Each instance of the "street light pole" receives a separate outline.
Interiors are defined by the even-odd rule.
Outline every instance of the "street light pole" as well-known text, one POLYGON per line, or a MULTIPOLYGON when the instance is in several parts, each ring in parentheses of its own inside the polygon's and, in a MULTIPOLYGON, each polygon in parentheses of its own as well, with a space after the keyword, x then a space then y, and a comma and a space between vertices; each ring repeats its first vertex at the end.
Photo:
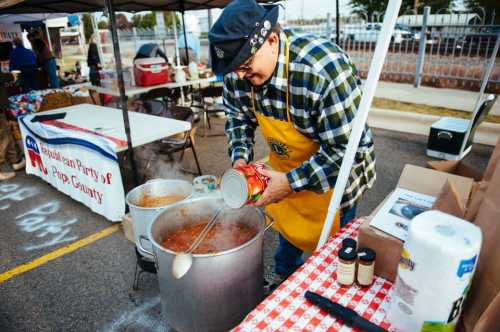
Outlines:
POLYGON ((339 0, 336 0, 336 44, 339 45, 340 45, 340 21, 339 4, 339 0))
POLYGON ((189 65, 190 59, 189 60, 188 46, 186 32, 185 18, 185 14, 184 1, 181 1, 180 6, 181 6, 182 22, 183 28, 184 42, 186 59, 187 65, 189 65))

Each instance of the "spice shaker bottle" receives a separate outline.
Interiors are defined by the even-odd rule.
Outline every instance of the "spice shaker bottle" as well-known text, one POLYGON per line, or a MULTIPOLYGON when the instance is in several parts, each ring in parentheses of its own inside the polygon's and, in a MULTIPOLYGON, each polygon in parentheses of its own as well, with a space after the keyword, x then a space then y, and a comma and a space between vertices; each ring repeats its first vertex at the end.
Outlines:
POLYGON ((356 257, 357 259, 356 250, 353 248, 348 246, 340 249, 338 253, 339 260, 338 261, 337 272, 336 270, 337 276, 337 282, 344 286, 350 286, 354 283, 356 267, 356 257))
POLYGON ((369 248, 363 248, 358 251, 357 257, 358 255, 357 284, 363 287, 370 286, 373 282, 375 261, 376 257, 376 252, 369 248))

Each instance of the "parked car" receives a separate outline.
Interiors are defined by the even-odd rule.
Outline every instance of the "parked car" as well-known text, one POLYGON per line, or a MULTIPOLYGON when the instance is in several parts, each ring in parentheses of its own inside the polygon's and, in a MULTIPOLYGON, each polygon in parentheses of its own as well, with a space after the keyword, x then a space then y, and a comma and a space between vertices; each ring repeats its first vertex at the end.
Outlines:
MULTIPOLYGON (((382 27, 382 23, 365 23, 367 24, 348 25, 344 27, 343 31, 346 36, 350 39, 354 41, 361 42, 376 42, 382 27)), ((413 39, 415 34, 408 29, 405 29, 401 26, 394 29, 393 35, 391 39, 394 43, 400 43, 406 40, 413 39)))
POLYGON ((493 50, 495 44, 498 37, 499 27, 488 27, 490 28, 481 29, 476 31, 472 31, 461 37, 457 43, 459 48, 463 48, 467 50, 471 49, 472 51, 485 52, 489 52, 493 50))
MULTIPOLYGON (((310 32, 301 27, 286 27, 282 30, 286 33, 292 33, 299 36, 304 35, 311 35, 315 36, 329 40, 333 42, 336 42, 336 31, 334 27, 333 27, 329 36, 326 35, 326 31, 323 30, 322 33, 318 34, 319 33, 310 32)), ((341 29, 340 34, 340 39, 344 39, 345 37, 341 29)))

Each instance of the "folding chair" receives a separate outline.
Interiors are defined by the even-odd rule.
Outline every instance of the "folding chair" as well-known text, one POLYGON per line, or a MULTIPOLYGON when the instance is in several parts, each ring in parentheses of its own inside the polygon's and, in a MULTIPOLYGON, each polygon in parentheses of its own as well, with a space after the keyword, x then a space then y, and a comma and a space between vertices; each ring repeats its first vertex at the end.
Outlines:
MULTIPOLYGON (((215 114, 220 112, 224 112, 224 104, 215 102, 216 98, 222 97, 223 90, 223 86, 208 86, 193 94, 192 107, 201 109, 203 121, 203 136, 207 138, 207 128, 211 131, 210 114, 215 114), (214 100, 211 102, 207 102, 206 98, 211 98, 214 100)), ((224 136, 224 134, 214 134, 208 136, 224 136)))
POLYGON ((191 149, 194 157, 197 168, 198 175, 202 175, 202 173, 197 156, 193 141, 194 132, 193 128, 194 117, 194 113, 190 107, 176 106, 171 106, 167 111, 166 116, 178 120, 187 121, 191 123, 191 129, 183 134, 181 137, 173 136, 175 137, 169 137, 161 141, 164 145, 161 149, 161 151, 167 153, 173 159, 175 159, 171 156, 175 153, 180 151, 181 153, 179 160, 180 163, 183 159, 184 155, 186 149, 191 149))
POLYGON ((178 89, 162 88, 158 88, 151 90, 144 94, 139 98, 142 102, 149 101, 159 99, 164 103, 167 108, 171 105, 175 105, 177 100, 180 96, 180 92, 178 89))
POLYGON ((202 173, 194 145, 193 141, 194 131, 193 132, 194 113, 191 108, 172 105, 169 92, 170 89, 159 88, 159 89, 152 90, 146 94, 141 98, 141 107, 144 113, 152 115, 175 119, 177 120, 186 121, 191 123, 191 129, 180 135, 166 138, 161 141, 160 152, 167 154, 172 161, 175 161, 173 154, 177 152, 181 152, 178 162, 182 162, 186 148, 187 149, 191 149, 195 160, 198 175, 202 175, 202 173), (154 99, 154 97, 165 99, 161 100, 154 99), (169 103, 171 106, 167 107, 169 103), (147 99, 152 96, 153 98, 147 99))

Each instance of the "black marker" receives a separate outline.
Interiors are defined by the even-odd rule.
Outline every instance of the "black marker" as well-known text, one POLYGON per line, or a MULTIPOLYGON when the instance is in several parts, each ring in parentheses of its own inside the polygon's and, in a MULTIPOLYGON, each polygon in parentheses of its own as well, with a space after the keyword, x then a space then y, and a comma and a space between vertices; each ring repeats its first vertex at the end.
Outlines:
POLYGON ((359 315, 353 310, 344 306, 334 302, 320 295, 310 291, 306 291, 305 298, 311 303, 315 305, 329 313, 333 317, 341 319, 343 323, 349 326, 358 328, 363 331, 370 332, 386 332, 388 331, 380 327, 364 318, 359 315))

